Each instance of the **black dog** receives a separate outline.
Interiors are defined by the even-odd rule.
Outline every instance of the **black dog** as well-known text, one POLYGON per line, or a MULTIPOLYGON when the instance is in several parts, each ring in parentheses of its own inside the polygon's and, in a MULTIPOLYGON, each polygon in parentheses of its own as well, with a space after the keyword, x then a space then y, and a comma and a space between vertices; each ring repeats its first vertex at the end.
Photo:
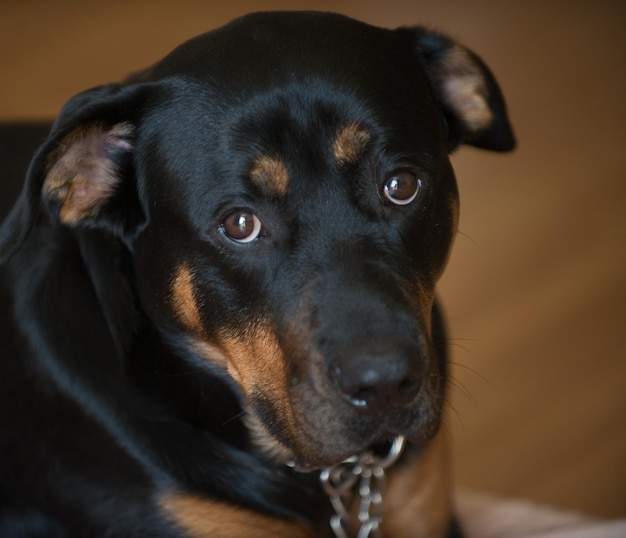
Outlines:
MULTIPOLYGON (((373 490, 362 524, 355 524, 320 485, 320 474, 355 454, 372 459, 385 515, 379 532, 387 538, 454 535, 444 436, 437 434, 446 394, 446 346, 433 293, 456 231, 458 199, 449 153, 464 143, 500 152, 515 145, 499 88, 482 61, 467 49, 423 28, 379 29, 337 15, 317 13, 266 13, 248 16, 182 45, 159 63, 125 82, 95 88, 70 99, 31 162, 23 189, 1 228, 0 495, 0 536, 283 537, 332 536, 329 519, 352 534, 378 531, 381 501, 373 490), (376 469, 398 435, 407 438, 407 449, 388 472, 384 490, 376 469)), ((42 127, 3 128, 3 165, 16 173, 22 155, 42 127)), ((13 191, 12 181, 3 174, 3 188, 13 191)))

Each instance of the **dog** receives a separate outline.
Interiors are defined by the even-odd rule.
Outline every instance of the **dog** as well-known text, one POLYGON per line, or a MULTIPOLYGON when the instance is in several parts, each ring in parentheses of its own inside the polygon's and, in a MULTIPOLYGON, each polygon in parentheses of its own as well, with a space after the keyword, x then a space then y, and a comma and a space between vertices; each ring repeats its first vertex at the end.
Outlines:
POLYGON ((446 337, 435 292, 457 230, 458 193, 449 155, 463 143, 494 151, 509 151, 515 144, 502 94, 491 72, 476 54, 445 36, 419 26, 384 30, 340 15, 315 12, 268 12, 249 15, 183 44, 155 65, 121 83, 99 86, 71 98, 52 125, 3 126, 3 200, 16 195, 0 229, 2 348, 0 366, 0 537, 279 537, 382 536, 388 538, 462 536, 454 514, 446 437, 440 429, 447 392, 446 337))

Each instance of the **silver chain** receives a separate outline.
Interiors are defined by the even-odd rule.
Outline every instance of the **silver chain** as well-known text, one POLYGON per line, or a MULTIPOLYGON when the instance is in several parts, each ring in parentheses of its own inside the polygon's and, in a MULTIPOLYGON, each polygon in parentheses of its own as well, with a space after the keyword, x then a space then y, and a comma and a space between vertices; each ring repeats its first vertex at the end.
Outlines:
POLYGON ((329 522, 336 538, 381 538, 379 529, 383 515, 382 499, 385 480, 385 470, 397 460, 403 451, 405 443, 404 437, 398 436, 394 440, 387 455, 380 457, 369 451, 357 456, 352 456, 341 463, 321 471, 320 480, 325 491, 329 496, 330 502, 335 512, 329 522), (356 506, 358 502, 358 509, 354 518, 356 506))

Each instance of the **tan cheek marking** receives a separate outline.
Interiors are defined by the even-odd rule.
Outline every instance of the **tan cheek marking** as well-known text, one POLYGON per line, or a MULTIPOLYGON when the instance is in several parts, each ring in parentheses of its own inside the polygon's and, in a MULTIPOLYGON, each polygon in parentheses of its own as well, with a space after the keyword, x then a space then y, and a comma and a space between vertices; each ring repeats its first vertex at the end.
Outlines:
MULTIPOLYGON (((243 336, 221 335, 220 344, 228 358, 227 370, 249 399, 261 395, 272 403, 281 420, 281 425, 285 433, 296 431, 296 421, 289 401, 287 385, 286 362, 283 352, 270 325, 261 320, 243 336)), ((254 414, 253 410, 249 408, 246 423, 250 429, 256 445, 270 456, 279 460, 287 459, 289 455, 286 448, 272 437, 254 414)))
POLYGON ((287 191, 289 183, 289 174, 286 165, 280 159, 266 156, 261 156, 255 162, 250 173, 250 177, 252 181, 272 194, 284 195, 287 191))
POLYGON ((336 135, 332 145, 332 149, 334 157, 338 164, 343 165, 354 164, 370 142, 370 135, 366 130, 357 124, 351 123, 341 128, 336 135))
POLYGON ((228 363, 228 359, 223 350, 217 346, 203 339, 190 336, 187 339, 187 346, 190 351, 199 357, 222 368, 227 368, 228 363))
POLYGON ((447 103, 459 114, 471 131, 478 131, 486 128, 493 122, 493 115, 487 102, 488 92, 486 83, 482 74, 467 51, 459 46, 455 46, 447 54, 440 67, 440 76, 444 97, 447 103))
POLYGON ((248 410, 246 414, 243 416, 243 420, 248 430, 253 443, 256 447, 277 464, 283 464, 293 457, 293 452, 285 446, 269 433, 264 425, 258 417, 252 410, 248 410))
POLYGON ((277 398, 284 398, 286 389, 285 368, 285 358, 274 334, 267 324, 261 322, 249 328, 243 336, 234 336, 224 333, 219 340, 229 359, 229 372, 237 380, 248 395, 252 394, 257 387, 262 387, 264 395, 273 395, 277 398))
POLYGON ((444 536, 452 516, 452 483, 450 467, 450 456, 449 441, 445 432, 441 431, 413 462, 411 469, 403 466, 394 470, 390 473, 384 496, 384 517, 382 525, 382 535, 397 538, 410 538, 444 536))
POLYGON ((228 364, 228 360, 223 350, 217 345, 208 341, 201 318, 200 307, 195 297, 193 282, 193 274, 188 266, 183 265, 178 268, 172 281, 171 290, 171 303, 175 313, 180 322, 189 332, 186 338, 188 348, 195 354, 203 359, 225 368, 228 364))
POLYGON ((107 130, 102 124, 96 123, 75 130, 66 136, 48 158, 48 169, 43 187, 44 194, 55 198, 61 206, 59 217, 62 222, 69 224, 75 224, 82 220, 96 215, 100 207, 113 193, 120 180, 113 162, 107 157, 107 146, 112 145, 130 151, 133 147, 124 139, 132 134, 132 125, 124 123, 116 125, 107 130))
POLYGON ((249 538, 253 536, 257 538, 313 538, 313 534, 304 527, 292 522, 284 521, 220 502, 201 498, 193 495, 178 493, 168 493, 159 499, 159 505, 173 522, 187 533, 190 538, 249 538))
POLYGON ((183 265, 178 268, 172 281, 171 288, 171 299, 174 310, 181 323, 195 335, 201 335, 204 331, 200 313, 200 309, 195 297, 193 283, 193 276, 191 271, 188 266, 183 265))

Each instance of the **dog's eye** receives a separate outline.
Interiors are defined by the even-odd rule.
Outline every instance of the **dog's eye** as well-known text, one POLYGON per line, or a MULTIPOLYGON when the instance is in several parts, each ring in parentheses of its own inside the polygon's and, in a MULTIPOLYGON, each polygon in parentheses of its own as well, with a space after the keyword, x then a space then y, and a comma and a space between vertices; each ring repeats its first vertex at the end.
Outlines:
POLYGON ((262 229, 262 224, 258 217, 252 212, 245 210, 237 210, 227 216, 222 223, 220 228, 225 235, 230 239, 239 243, 248 243, 255 240, 261 235, 262 229))
POLYGON ((399 205, 406 205, 414 201, 420 192, 421 186, 421 180, 413 174, 409 172, 400 172, 387 179, 384 185, 384 194, 386 198, 394 204, 399 205))

